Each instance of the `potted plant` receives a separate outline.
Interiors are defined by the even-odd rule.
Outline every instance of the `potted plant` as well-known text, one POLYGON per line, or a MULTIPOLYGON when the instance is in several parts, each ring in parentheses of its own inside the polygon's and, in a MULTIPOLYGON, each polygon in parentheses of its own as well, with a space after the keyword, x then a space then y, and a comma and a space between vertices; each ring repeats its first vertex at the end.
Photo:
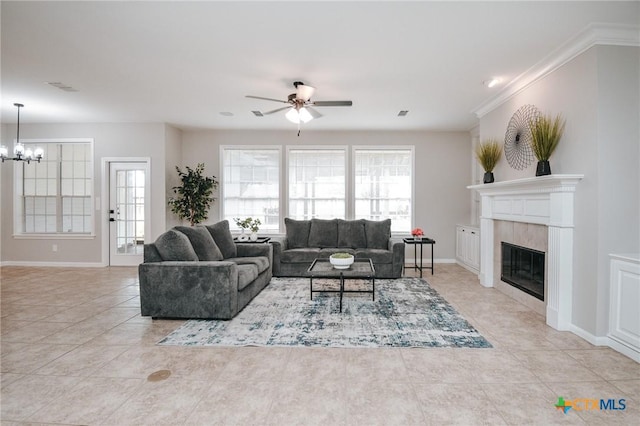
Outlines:
POLYGON ((493 170, 500 159, 502 152, 502 148, 497 139, 491 138, 479 143, 476 147, 476 156, 485 171, 483 179, 483 183, 490 183, 494 182, 493 170))
POLYGON ((354 257, 352 254, 344 252, 338 252, 331 255, 329 259, 331 263, 335 269, 348 269, 354 261, 354 257))
POLYGON ((182 183, 181 185, 172 188, 177 197, 170 197, 168 203, 171 207, 172 212, 176 214, 180 219, 187 219, 192 226, 201 222, 207 219, 211 203, 216 200, 212 196, 213 190, 217 188, 218 183, 215 176, 208 177, 203 175, 204 169, 204 164, 200 162, 194 170, 187 166, 183 172, 177 165, 176 169, 182 183))
POLYGON ((423 230, 419 227, 414 229, 411 232, 411 234, 415 240, 420 240, 423 238, 424 234, 423 230))
POLYGON ((547 115, 541 115, 535 120, 530 122, 531 136, 531 144, 534 154, 538 160, 536 171, 536 176, 550 175, 551 171, 549 163, 549 159, 559 143, 564 131, 565 125, 565 121, 559 113, 555 118, 547 115))
POLYGON ((259 228, 261 222, 259 218, 253 219, 252 217, 248 217, 244 219, 237 218, 233 218, 236 224, 242 231, 242 235, 238 238, 241 240, 245 240, 248 238, 252 240, 253 241, 257 240, 259 228), (248 230, 252 232, 249 237, 246 236, 244 232, 248 230))

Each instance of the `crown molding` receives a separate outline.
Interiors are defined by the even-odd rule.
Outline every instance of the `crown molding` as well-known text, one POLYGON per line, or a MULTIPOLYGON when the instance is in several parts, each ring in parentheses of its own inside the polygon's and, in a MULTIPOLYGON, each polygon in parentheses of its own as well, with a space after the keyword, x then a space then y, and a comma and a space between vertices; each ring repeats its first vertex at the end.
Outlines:
POLYGON ((482 104, 472 111, 479 119, 490 112, 533 83, 553 72, 563 65, 590 48, 597 45, 631 46, 640 47, 640 27, 631 25, 591 23, 586 28, 553 51, 539 62, 514 79, 500 92, 495 96, 482 104))

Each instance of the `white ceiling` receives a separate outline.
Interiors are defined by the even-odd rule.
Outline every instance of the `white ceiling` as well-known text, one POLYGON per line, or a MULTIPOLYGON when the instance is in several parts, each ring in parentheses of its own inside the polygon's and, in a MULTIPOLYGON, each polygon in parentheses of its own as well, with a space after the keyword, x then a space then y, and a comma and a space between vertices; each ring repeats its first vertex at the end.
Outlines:
POLYGON ((1 35, 2 123, 15 122, 15 101, 26 104, 20 115, 22 123, 137 122, 165 122, 181 128, 226 129, 281 129, 296 126, 284 119, 284 112, 256 118, 251 110, 269 111, 283 105, 278 103, 244 98, 247 94, 283 99, 295 91, 291 82, 299 80, 317 88, 313 100, 353 100, 353 107, 318 107, 324 117, 304 125, 306 129, 468 130, 478 122, 472 110, 491 99, 510 82, 594 22, 639 25, 639 2, 360 2, 306 2, 21 2, 1 1, 1 35), (44 82, 63 82, 79 91, 67 93, 44 82), (493 77, 502 77, 503 85, 490 89, 481 83, 493 77), (406 117, 396 117, 399 110, 410 110, 406 117), (220 112, 231 112, 234 116, 222 116, 220 112))

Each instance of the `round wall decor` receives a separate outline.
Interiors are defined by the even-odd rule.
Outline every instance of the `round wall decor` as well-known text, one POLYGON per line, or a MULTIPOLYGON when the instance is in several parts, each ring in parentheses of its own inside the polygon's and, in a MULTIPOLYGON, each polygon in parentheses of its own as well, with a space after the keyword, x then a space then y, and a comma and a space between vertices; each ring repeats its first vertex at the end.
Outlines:
POLYGON ((531 131, 529 123, 536 120, 539 116, 539 110, 533 105, 524 105, 515 112, 510 120, 505 134, 504 147, 505 154, 507 161, 511 167, 518 170, 522 170, 531 164, 535 158, 531 145, 531 131))

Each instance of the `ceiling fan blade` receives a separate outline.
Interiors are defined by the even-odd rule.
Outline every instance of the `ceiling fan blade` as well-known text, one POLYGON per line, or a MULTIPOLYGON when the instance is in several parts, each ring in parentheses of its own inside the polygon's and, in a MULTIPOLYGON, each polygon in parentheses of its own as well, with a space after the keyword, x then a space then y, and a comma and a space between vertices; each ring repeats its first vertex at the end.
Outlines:
POLYGON ((263 113, 263 115, 267 115, 271 114, 288 109, 292 107, 293 106, 287 106, 285 107, 284 107, 273 110, 266 112, 263 113))
POLYGON ((273 101, 283 103, 288 103, 288 101, 285 101, 277 99, 263 97, 248 95, 244 96, 247 98, 248 98, 264 100, 273 101))
POLYGON ((304 108, 306 108, 314 119, 321 118, 323 115, 313 108, 312 108, 308 106, 304 108))
POLYGON ((352 106, 352 101, 316 101, 311 103, 311 105, 318 107, 323 107, 348 106, 352 106))

